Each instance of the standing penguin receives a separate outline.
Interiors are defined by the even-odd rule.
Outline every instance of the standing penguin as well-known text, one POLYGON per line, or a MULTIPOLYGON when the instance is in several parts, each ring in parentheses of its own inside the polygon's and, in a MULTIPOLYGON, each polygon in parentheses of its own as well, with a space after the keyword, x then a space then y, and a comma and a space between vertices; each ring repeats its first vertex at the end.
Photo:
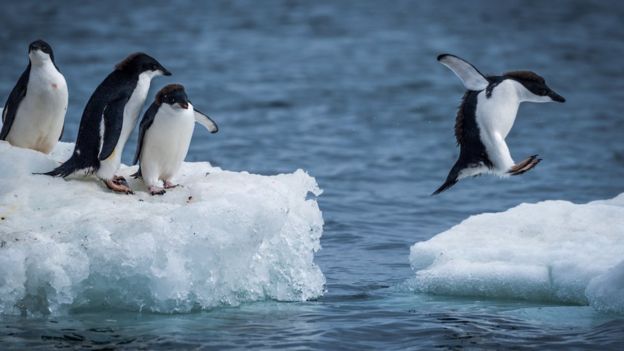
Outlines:
POLYGON ((29 63, 11 92, 2 113, 2 128, 0 132, 0 140, 5 140, 14 146, 36 150, 47 154, 52 150, 62 135, 65 116, 68 104, 68 89, 65 79, 56 66, 52 49, 44 40, 36 40, 29 45, 29 63))
POLYGON ((98 177, 103 180, 109 189, 117 192, 132 193, 124 177, 114 176, 120 165, 123 149, 128 138, 135 126, 138 115, 145 101, 150 86, 151 78, 162 75, 168 76, 172 74, 152 57, 143 53, 136 53, 130 55, 116 66, 114 71, 108 75, 91 96, 84 110, 80 124, 75 148, 71 157, 59 167, 45 174, 52 176, 60 176, 65 177, 78 171, 95 172, 98 177))
POLYGON ((455 134, 460 150, 460 156, 449 173, 445 182, 432 195, 438 194, 446 190, 463 178, 488 173, 501 176, 520 175, 535 167, 541 160, 534 155, 517 164, 513 161, 505 140, 514 123, 520 102, 565 102, 564 98, 549 88, 542 77, 530 71, 517 71, 506 73, 501 76, 483 76, 473 65, 458 57, 448 54, 438 55, 438 61, 453 71, 460 79, 468 90, 464 95, 456 117, 455 134))
POLYGON ((165 190, 176 186, 171 181, 179 169, 187 154, 194 128, 194 123, 197 122, 201 124, 212 133, 216 133, 218 128, 214 121, 204 114, 194 108, 187 96, 183 86, 178 84, 170 84, 161 89, 157 94, 155 100, 144 115, 141 122, 137 149, 133 164, 135 164, 140 160, 139 170, 134 176, 142 177, 152 195, 164 195, 165 190), (164 187, 159 186, 162 179, 164 187))

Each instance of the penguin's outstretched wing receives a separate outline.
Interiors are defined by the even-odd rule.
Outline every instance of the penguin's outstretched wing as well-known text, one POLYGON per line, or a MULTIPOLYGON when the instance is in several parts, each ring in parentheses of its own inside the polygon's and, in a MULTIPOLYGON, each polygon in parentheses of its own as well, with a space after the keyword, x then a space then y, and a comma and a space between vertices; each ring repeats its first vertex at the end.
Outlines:
POLYGON ((198 110, 194 108, 194 113, 195 121, 203 126, 209 131, 212 133, 214 133, 218 132, 218 127, 216 123, 209 117, 205 114, 198 110))
POLYGON ((103 138, 104 138, 99 156, 99 160, 105 160, 112 154, 116 146, 120 136, 123 124, 123 115, 126 104, 128 100, 127 96, 123 95, 109 102, 104 108, 103 113, 104 125, 103 138))
POLYGON ((26 94, 29 76, 30 74, 31 64, 29 63, 25 71, 23 72, 9 96, 2 113, 2 120, 3 124, 2 129, 0 132, 0 140, 5 140, 12 126, 19 106, 26 94))
POLYGON ((457 75, 468 90, 479 91, 486 89, 489 83, 486 77, 482 74, 472 65, 466 61, 456 56, 449 54, 443 54, 438 56, 437 60, 450 69, 457 75))
POLYGON ((159 107, 156 103, 152 103, 145 113, 140 123, 139 135, 137 145, 135 156, 132 164, 136 164, 138 161, 141 153, 143 141, 146 132, 150 127, 153 123, 154 119, 159 107))

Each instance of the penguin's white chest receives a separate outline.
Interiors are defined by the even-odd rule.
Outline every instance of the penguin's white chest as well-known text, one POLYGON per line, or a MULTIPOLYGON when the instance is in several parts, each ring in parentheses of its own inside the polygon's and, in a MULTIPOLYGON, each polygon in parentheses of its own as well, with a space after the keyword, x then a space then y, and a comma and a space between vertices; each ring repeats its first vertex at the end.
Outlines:
POLYGON ((499 84, 494 88, 490 97, 488 98, 485 91, 480 92, 477 99, 476 116, 476 121, 479 128, 480 139, 484 146, 491 162, 493 163, 495 171, 500 174, 504 174, 513 164, 513 160, 506 144, 505 139, 513 126, 519 107, 520 101, 515 84, 512 80, 505 80, 499 84))
POLYGON ((68 88, 64 77, 51 62, 41 65, 32 65, 26 94, 19 106, 11 129, 7 136, 7 141, 16 146, 34 149, 48 154, 56 144, 61 135, 68 103, 68 88))
POLYGON ((505 80, 494 88, 490 97, 486 97, 485 91, 481 92, 478 96, 476 113, 477 121, 482 132, 491 133, 498 133, 505 139, 513 126, 517 114, 520 101, 513 81, 509 80, 505 80))
POLYGON ((145 181, 148 186, 156 186, 159 180, 170 180, 178 171, 187 154, 194 129, 194 111, 191 105, 186 109, 171 108, 170 105, 163 104, 155 116, 152 124, 145 134, 140 157, 140 162, 142 175, 145 181))

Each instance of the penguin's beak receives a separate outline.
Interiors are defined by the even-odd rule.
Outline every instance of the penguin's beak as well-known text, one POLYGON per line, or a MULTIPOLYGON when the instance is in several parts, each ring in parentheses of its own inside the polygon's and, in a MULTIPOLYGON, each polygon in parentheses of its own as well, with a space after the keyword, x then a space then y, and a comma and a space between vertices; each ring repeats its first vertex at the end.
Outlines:
POLYGON ((546 95, 548 96, 554 101, 562 103, 563 103, 567 100, 564 97, 551 90, 550 90, 548 94, 546 95))
POLYGON ((164 76, 171 76, 172 74, 172 73, 162 66, 160 66, 161 71, 162 71, 164 76))
POLYGON ((188 107, 189 107, 187 102, 185 101, 181 102, 178 103, 181 108, 184 109, 188 109, 188 107))

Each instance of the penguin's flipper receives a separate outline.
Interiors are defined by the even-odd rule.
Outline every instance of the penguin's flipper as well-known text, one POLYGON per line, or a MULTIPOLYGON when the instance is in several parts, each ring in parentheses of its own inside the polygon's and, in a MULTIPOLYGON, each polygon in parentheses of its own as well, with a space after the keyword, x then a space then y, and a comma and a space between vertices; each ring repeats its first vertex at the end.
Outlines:
POLYGON ((22 74, 11 92, 2 112, 2 120, 3 124, 0 133, 0 140, 5 140, 7 137, 14 121, 19 106, 26 94, 31 67, 30 62, 26 69, 22 74))
POLYGON ((437 60, 451 70, 457 75, 468 90, 479 91, 486 89, 490 83, 485 76, 478 71, 475 67, 466 61, 456 56, 449 54, 443 54, 438 56, 437 60))
POLYGON ((121 132, 123 124, 123 115, 125 106, 128 99, 122 96, 110 102, 104 109, 102 118, 104 119, 104 127, 102 148, 99 155, 99 160, 105 160, 112 154, 118 142, 121 132))
POLYGON ((61 139, 64 133, 64 128, 65 124, 63 123, 62 129, 58 139, 58 141, 61 141, 61 139))
POLYGON ((219 131, 217 124, 209 117, 207 115, 196 109, 194 109, 194 111, 195 121, 205 127, 206 129, 212 133, 215 133, 219 131))
POLYGON ((512 175, 513 176, 520 175, 530 170, 536 166, 542 159, 538 157, 537 159, 538 155, 533 155, 517 164, 516 164, 509 169, 508 174, 512 175))
MULTIPOLYGON (((152 103, 145 113, 140 123, 139 131, 139 135, 134 159, 132 164, 136 164, 139 160, 142 148, 143 139, 147 130, 152 124, 159 107, 156 103, 152 103)), ((138 173, 140 177, 140 169, 138 173)))

